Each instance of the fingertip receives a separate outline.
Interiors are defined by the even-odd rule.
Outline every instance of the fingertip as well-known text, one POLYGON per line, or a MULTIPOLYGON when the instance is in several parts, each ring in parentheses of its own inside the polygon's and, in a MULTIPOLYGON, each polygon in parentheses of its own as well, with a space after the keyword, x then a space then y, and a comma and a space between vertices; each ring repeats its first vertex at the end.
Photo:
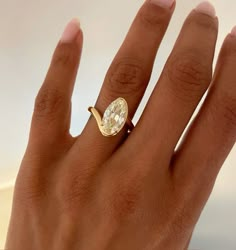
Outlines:
POLYGON ((230 34, 234 37, 236 37, 236 26, 234 26, 233 29, 232 29, 230 34))
POLYGON ((175 0, 146 0, 153 4, 157 5, 163 8, 170 9, 172 8, 175 3, 175 0))
POLYGON ((198 6, 194 9, 198 12, 209 16, 214 18, 215 16, 216 18, 216 11, 214 6, 208 1, 204 1, 202 2, 198 5, 196 5, 198 6))
POLYGON ((67 25, 62 34, 61 39, 60 38, 61 43, 69 43, 73 42, 76 38, 81 29, 80 22, 78 18, 73 18, 67 25))

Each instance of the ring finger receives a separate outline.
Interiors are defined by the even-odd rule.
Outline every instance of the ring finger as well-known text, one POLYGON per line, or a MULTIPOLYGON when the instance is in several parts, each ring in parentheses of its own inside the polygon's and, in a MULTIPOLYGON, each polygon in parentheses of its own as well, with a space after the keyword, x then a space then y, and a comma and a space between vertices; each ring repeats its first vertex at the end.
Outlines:
MULTIPOLYGON (((125 98, 129 107, 129 116, 131 119, 134 115, 142 98, 149 81, 156 53, 167 28, 175 5, 175 0, 147 0, 143 5, 139 11, 127 35, 125 40, 114 59, 109 69, 97 101, 95 106, 102 114, 111 102, 119 97, 125 98)), ((94 147, 92 154, 97 163, 105 160, 117 147, 123 140, 125 136, 125 130, 123 130, 116 136, 108 139, 101 134, 94 118, 89 120, 78 140, 75 145, 74 153, 77 154, 79 145, 83 145, 83 151, 91 153, 91 151, 94 147)))

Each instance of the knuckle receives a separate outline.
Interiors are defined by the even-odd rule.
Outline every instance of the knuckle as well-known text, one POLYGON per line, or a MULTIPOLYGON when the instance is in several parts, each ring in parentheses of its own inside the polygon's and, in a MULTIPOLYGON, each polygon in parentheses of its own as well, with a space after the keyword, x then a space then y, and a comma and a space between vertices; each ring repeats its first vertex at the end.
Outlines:
POLYGON ((92 184, 90 180, 91 175, 89 171, 85 169, 79 171, 75 173, 67 173, 63 174, 64 176, 64 182, 62 183, 58 183, 57 187, 56 188, 56 196, 63 206, 64 207, 62 208, 67 210, 73 208, 78 208, 80 204, 85 204, 87 198, 91 192, 92 184))
POLYGON ((40 178, 29 173, 28 172, 30 171, 25 171, 23 175, 21 174, 20 178, 17 179, 16 186, 16 201, 20 204, 24 206, 34 208, 32 207, 37 207, 37 205, 41 203, 42 200, 46 199, 49 195, 49 191, 48 186, 49 186, 49 182, 47 178, 41 175, 40 178))
POLYGON ((191 15, 187 18, 186 23, 192 25, 196 25, 200 26, 200 28, 204 29, 210 32, 214 32, 214 33, 218 32, 218 24, 217 19, 213 19, 213 18, 195 11, 193 11, 191 15))
POLYGON ((170 59, 164 72, 164 75, 169 79, 168 83, 170 84, 169 88, 177 97, 186 101, 191 101, 189 102, 196 100, 196 94, 199 98, 207 88, 211 80, 211 68, 201 63, 197 56, 186 52, 184 53, 180 53, 174 56, 170 59))
POLYGON ((134 59, 129 58, 125 58, 120 60, 112 65, 107 76, 107 86, 109 90, 109 93, 113 93, 111 94, 115 96, 118 95, 127 95, 134 94, 141 91, 139 90, 144 88, 143 84, 142 84, 144 80, 144 73, 143 68, 140 62, 134 59))
POLYGON ((225 64, 226 63, 231 64, 231 63, 235 65, 236 63, 236 50, 235 41, 236 39, 230 35, 229 34, 226 38, 221 50, 220 54, 219 61, 221 64, 225 64))
POLYGON ((155 31, 157 28, 164 32, 166 26, 165 25, 168 19, 167 17, 167 13, 163 11, 159 11, 158 14, 156 9, 155 7, 154 9, 152 4, 150 5, 146 5, 141 8, 138 14, 138 19, 145 28, 155 31))
POLYGON ((225 117, 227 120, 230 126, 231 124, 235 129, 236 127, 236 98, 230 98, 232 99, 228 99, 228 105, 226 105, 225 110, 225 117))
POLYGON ((17 193, 18 192, 19 195, 17 197, 22 201, 20 202, 33 204, 35 203, 42 200, 48 196, 48 193, 46 189, 46 186, 44 186, 40 184, 41 185, 35 186, 37 185, 28 185, 30 186, 23 188, 25 187, 20 188, 19 186, 17 193))
POLYGON ((53 66, 56 67, 70 67, 70 66, 74 67, 75 63, 76 65, 78 60, 78 55, 72 47, 66 44, 60 44, 58 48, 55 52, 53 56, 52 63, 53 66))
POLYGON ((122 219, 126 217, 130 216, 136 212, 138 208, 139 201, 141 197, 141 185, 135 180, 130 180, 126 183, 122 182, 119 186, 119 184, 115 186, 110 194, 110 198, 108 199, 109 203, 109 206, 112 212, 114 217, 118 220, 122 219))
POLYGON ((232 131, 232 127, 233 128, 235 132, 236 128, 236 97, 233 97, 232 94, 227 93, 223 93, 221 97, 216 106, 219 111, 216 113, 220 112, 220 114, 223 119, 226 123, 225 129, 230 131, 232 131))
POLYGON ((55 114, 59 111, 64 101, 64 97, 62 93, 59 90, 55 89, 45 88, 43 87, 39 92, 37 96, 35 101, 34 112, 34 116, 39 118, 44 117, 48 117, 51 119, 53 119, 55 114))
POLYGON ((113 200, 112 205, 113 211, 117 214, 119 218, 122 218, 131 214, 136 210, 136 203, 138 198, 138 194, 132 190, 126 190, 120 189, 122 190, 117 190, 115 193, 115 200, 113 200))
POLYGON ((191 226, 192 222, 193 223, 190 215, 184 210, 186 209, 180 210, 180 209, 175 212, 175 216, 173 220, 171 221, 170 226, 170 230, 173 234, 174 235, 178 238, 183 238, 180 236, 184 236, 188 233, 187 232, 191 226))
POLYGON ((191 209, 188 204, 189 204, 189 200, 191 200, 191 194, 190 196, 188 191, 186 194, 182 194, 182 195, 175 193, 172 197, 172 203, 169 205, 174 209, 170 209, 168 213, 167 212, 167 216, 169 219, 169 224, 168 222, 169 227, 169 231, 171 232, 178 237, 180 237, 186 235, 186 232, 191 228, 194 223, 194 217, 190 214, 192 214, 191 209))

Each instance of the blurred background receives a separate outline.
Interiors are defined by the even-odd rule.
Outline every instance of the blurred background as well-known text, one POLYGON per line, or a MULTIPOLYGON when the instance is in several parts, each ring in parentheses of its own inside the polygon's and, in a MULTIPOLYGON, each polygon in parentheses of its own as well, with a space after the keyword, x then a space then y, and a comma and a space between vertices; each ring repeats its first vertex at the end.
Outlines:
MULTIPOLYGON (((0 121, 0 249, 3 249, 10 215, 14 183, 27 142, 34 99, 46 73, 53 51, 67 22, 73 17, 79 17, 84 34, 84 46, 81 64, 73 98, 73 107, 71 132, 74 136, 80 133, 89 116, 87 107, 94 104, 107 69, 124 38, 131 22, 143 1, 139 0, 128 1, 124 0, 115 1, 111 0, 39 0, 1 0, 0 5, 0 111, 1 116, 0 121)), ((236 146, 226 161, 217 180, 214 190, 195 230, 190 249, 213 250, 236 250, 236 220, 235 216, 236 210, 236 146)), ((186 16, 200 1, 196 0, 177 0, 177 7, 169 28, 158 54, 150 84, 134 120, 134 124, 139 117, 169 54, 186 16)), ((217 55, 224 38, 236 23, 236 0, 211 0, 215 6, 220 22, 219 36, 216 53, 217 55)))

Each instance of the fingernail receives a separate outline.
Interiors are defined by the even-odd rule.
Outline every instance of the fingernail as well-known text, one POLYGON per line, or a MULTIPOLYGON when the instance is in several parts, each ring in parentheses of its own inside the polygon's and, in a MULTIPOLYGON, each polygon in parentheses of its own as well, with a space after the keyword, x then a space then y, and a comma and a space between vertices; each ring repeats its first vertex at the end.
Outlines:
POLYGON ((176 0, 149 0, 150 3, 157 5, 164 8, 171 8, 175 1, 176 0))
POLYGON ((232 29, 231 34, 232 35, 236 37, 236 26, 232 29))
POLYGON ((76 37, 80 29, 80 23, 78 18, 75 18, 71 20, 67 25, 61 37, 61 42, 64 43, 69 43, 73 41, 76 37))
POLYGON ((214 7, 210 2, 206 1, 205 1, 201 3, 194 9, 197 11, 203 14, 210 15, 208 16, 214 17, 216 16, 216 12, 214 7))

